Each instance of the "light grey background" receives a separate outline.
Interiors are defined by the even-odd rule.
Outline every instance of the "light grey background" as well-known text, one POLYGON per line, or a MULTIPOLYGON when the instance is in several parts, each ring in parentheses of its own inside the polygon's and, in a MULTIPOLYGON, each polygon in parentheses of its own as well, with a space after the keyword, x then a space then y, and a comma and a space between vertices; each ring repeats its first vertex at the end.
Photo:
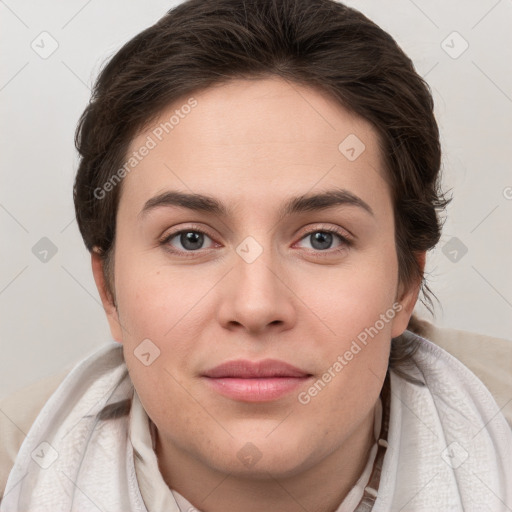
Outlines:
MULTIPOLYGON (((3 242, 0 275, 1 354, 0 363, 0 397, 80 359, 111 338, 91 272, 90 259, 79 234, 72 205, 72 188, 77 162, 73 139, 76 123, 89 98, 91 86, 104 60, 115 52, 128 39, 160 18, 175 2, 162 1, 82 0, 54 1, 0 0, 0 110, 2 133, 0 140, 0 223, 3 242), (32 252, 43 236, 51 240, 58 252, 43 262, 32 252), (59 47, 48 56, 53 44, 59 47)), ((438 248, 428 254, 427 270, 432 288, 442 303, 435 316, 436 324, 512 339, 512 162, 512 0, 402 1, 348 1, 392 34, 433 89, 444 152, 444 189, 453 188, 454 197, 438 248)))

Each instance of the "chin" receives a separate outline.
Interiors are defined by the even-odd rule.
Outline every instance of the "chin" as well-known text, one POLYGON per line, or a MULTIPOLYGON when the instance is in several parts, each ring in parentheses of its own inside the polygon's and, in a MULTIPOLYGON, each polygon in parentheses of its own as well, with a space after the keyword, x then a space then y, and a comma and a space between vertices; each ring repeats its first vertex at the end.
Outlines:
POLYGON ((306 452, 304 448, 305 444, 297 440, 293 442, 289 435, 287 439, 278 437, 271 441, 263 436, 256 438, 252 436, 243 437, 248 441, 241 441, 238 435, 222 453, 229 453, 228 458, 224 455, 222 460, 212 458, 210 451, 207 464, 224 473, 229 473, 240 477, 266 481, 270 478, 286 478, 295 476, 319 461, 319 450, 311 448, 306 452))

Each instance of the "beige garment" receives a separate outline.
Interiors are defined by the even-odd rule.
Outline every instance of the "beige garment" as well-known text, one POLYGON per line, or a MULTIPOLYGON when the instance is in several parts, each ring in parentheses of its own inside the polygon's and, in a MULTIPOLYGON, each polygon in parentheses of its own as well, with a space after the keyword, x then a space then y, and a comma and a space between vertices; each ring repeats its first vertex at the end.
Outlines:
POLYGON ((24 387, 0 401, 0 499, 3 495, 9 473, 14 464, 16 456, 26 435, 43 406, 74 366, 70 364, 62 371, 24 387))
POLYGON ((508 422, 512 426, 512 340, 492 337, 481 334, 448 328, 441 328, 424 319, 419 319, 415 333, 433 342, 454 356, 473 372, 485 385, 490 391, 508 422))
MULTIPOLYGON (((421 320, 418 324, 418 334, 432 341, 453 355, 469 368, 490 390, 510 425, 512 426, 512 341, 460 330, 438 327, 426 320, 421 320)), ((26 434, 45 403, 74 365, 69 365, 64 371, 25 387, 0 402, 0 496, 2 498, 8 476, 20 447, 26 434)))

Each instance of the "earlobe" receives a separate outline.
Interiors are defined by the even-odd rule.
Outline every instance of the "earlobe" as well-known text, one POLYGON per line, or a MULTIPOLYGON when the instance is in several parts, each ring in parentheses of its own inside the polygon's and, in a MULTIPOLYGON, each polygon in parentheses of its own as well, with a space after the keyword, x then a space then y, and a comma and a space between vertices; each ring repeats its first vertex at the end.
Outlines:
POLYGON ((115 341, 122 342, 122 332, 119 320, 117 307, 112 296, 108 291, 103 270, 103 261, 99 253, 94 250, 91 253, 91 262, 93 275, 100 297, 105 312, 107 316, 112 337, 115 341))

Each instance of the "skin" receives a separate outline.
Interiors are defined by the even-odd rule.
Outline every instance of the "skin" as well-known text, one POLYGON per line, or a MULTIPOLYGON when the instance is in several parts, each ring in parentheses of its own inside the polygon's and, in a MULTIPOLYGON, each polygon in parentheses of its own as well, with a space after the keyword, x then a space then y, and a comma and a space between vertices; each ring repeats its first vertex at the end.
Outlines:
MULTIPOLYGON (((193 94, 199 104, 124 178, 117 218, 114 269, 116 308, 107 292, 99 256, 92 253, 92 268, 114 339, 122 343, 127 366, 141 402, 158 429, 156 453, 164 480, 202 511, 334 511, 363 472, 372 443, 375 408, 385 375, 391 340, 405 330, 418 296, 420 282, 406 289, 398 282, 398 265, 394 239, 394 221, 390 190, 386 182, 376 130, 365 120, 348 112, 323 92, 275 78, 234 81, 193 94), (313 375, 314 382, 349 348, 356 336, 376 322, 397 301, 403 307, 307 406, 298 402, 297 394, 310 388, 312 381, 275 402, 249 403, 223 397, 204 383, 201 373, 225 361, 242 358, 254 361, 270 358, 283 360, 313 375), (371 206, 374 216, 355 206, 339 205, 323 211, 302 212, 280 220, 278 210, 289 197, 335 188, 347 189, 371 206), (213 195, 233 211, 227 218, 171 206, 162 206, 138 217, 147 199, 168 190, 213 195), (159 242, 166 234, 193 227, 206 231, 203 244, 193 251, 183 246, 178 235, 166 244, 178 252, 169 252, 159 242), (305 229, 337 229, 353 234, 353 244, 346 247, 336 234, 319 249, 305 229), (367 147, 355 161, 349 161, 337 147, 350 134, 355 134, 367 147), (133 353, 143 339, 149 339, 160 349, 160 356, 147 367, 133 353), (250 264, 235 251, 248 235, 254 238, 264 251, 250 264), (262 456, 255 465, 244 465, 236 454, 250 441, 262 456)), ((129 153, 143 145, 152 129, 186 102, 186 98, 170 106, 156 123, 133 139, 129 153)))

